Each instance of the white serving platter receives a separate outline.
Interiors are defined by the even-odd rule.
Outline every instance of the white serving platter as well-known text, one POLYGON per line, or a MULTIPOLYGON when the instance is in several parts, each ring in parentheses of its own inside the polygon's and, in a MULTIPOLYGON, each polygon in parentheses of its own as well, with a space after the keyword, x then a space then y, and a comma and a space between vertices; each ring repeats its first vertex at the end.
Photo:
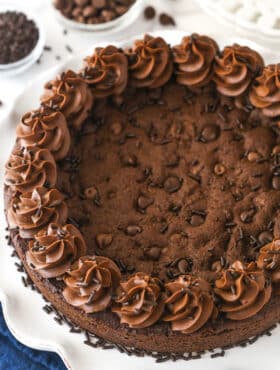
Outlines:
MULTIPOLYGON (((0 226, 0 299, 3 306, 4 317, 10 330, 18 340, 26 345, 37 349, 53 351, 59 354, 68 368, 74 370, 158 370, 186 370, 241 370, 262 370, 266 368, 273 370, 279 370, 280 354, 279 350, 280 336, 280 328, 276 328, 270 337, 264 336, 252 345, 245 348, 237 347, 226 352, 225 356, 213 359, 207 354, 198 360, 192 360, 187 363, 181 360, 176 362, 155 363, 155 360, 149 357, 140 358, 120 353, 116 350, 106 350, 92 348, 83 344, 84 334, 75 334, 69 333, 69 328, 65 325, 60 326, 53 319, 53 315, 48 315, 41 309, 46 303, 37 292, 23 287, 21 279, 21 274, 14 265, 15 259, 11 257, 12 248, 8 246, 5 237, 5 228, 6 224, 3 207, 3 185, 4 165, 9 155, 15 139, 15 127, 23 113, 31 109, 35 109, 39 104, 39 99, 45 82, 55 77, 60 71, 70 68, 77 70, 82 66, 81 56, 74 58, 39 76, 29 84, 16 100, 5 120, 0 123, 0 226)), ((175 31, 159 31, 161 35, 171 44, 179 43, 182 37, 187 32, 175 31)), ((268 62, 272 61, 275 57, 251 42, 250 45, 262 52, 268 62)), ((245 44, 249 44, 248 40, 227 40, 227 45, 237 41, 245 44)), ((127 41, 123 43, 117 43, 121 47, 129 45, 133 41, 127 41)), ((226 43, 219 39, 221 48, 226 43)), ((84 56, 93 50, 94 45, 90 51, 85 51, 84 56)))
POLYGON ((218 19, 225 21, 226 23, 235 25, 246 31, 256 35, 259 34, 263 37, 270 40, 279 40, 280 32, 280 8, 279 0, 201 0, 197 0, 197 1, 201 7, 210 14, 218 19))

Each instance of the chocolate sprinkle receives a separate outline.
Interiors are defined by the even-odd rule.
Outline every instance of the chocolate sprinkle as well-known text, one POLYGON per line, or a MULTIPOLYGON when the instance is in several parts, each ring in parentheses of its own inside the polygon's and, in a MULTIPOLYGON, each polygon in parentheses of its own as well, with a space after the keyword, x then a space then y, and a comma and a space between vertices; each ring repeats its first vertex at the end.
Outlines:
POLYGON ((73 53, 73 50, 71 46, 70 45, 66 45, 65 47, 66 49, 69 53, 73 53))
MULTIPOLYGON (((65 325, 69 328, 69 332, 73 334, 79 334, 83 333, 85 337, 83 341, 84 344, 93 348, 99 348, 104 350, 117 349, 119 352, 127 354, 129 356, 133 355, 137 357, 142 357, 146 356, 154 358, 156 363, 161 363, 161 362, 182 360, 187 361, 200 359, 204 355, 210 354, 210 358, 224 357, 227 350, 236 347, 233 345, 224 346, 223 348, 214 350, 212 349, 198 353, 163 353, 147 351, 145 350, 132 347, 127 348, 127 347, 108 341, 78 327, 56 309, 52 304, 48 302, 44 296, 41 297, 48 303, 41 307, 44 312, 49 315, 54 315, 54 319, 60 326, 65 325)), ((253 344, 264 335, 268 336, 272 335, 271 331, 275 329, 278 325, 274 325, 263 333, 250 338, 246 341, 242 341, 241 343, 236 345, 243 347, 253 344)), ((41 292, 37 289, 25 270, 23 264, 16 263, 14 264, 21 266, 22 272, 26 275, 21 277, 21 279, 25 288, 29 288, 36 291, 42 296, 41 292)), ((12 253, 13 257, 19 259, 16 253, 12 253)))
POLYGON ((221 352, 217 352, 213 354, 211 354, 211 358, 224 357, 225 353, 225 350, 221 350, 221 352))

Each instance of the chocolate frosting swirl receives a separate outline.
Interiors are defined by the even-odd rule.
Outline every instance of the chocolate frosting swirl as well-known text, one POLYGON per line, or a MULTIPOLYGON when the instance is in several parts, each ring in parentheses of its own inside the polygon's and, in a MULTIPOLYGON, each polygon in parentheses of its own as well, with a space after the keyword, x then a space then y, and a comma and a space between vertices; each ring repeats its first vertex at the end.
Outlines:
POLYGON ((96 48, 94 54, 85 59, 85 66, 82 75, 85 80, 90 86, 95 96, 99 98, 106 97, 112 95, 120 95, 125 90, 127 83, 127 72, 128 66, 127 59, 123 52, 114 46, 110 45, 104 48, 96 48))
POLYGON ((236 97, 242 95, 247 89, 255 76, 261 73, 264 63, 262 57, 255 51, 247 47, 242 46, 235 44, 232 46, 225 47, 220 57, 216 57, 216 62, 214 65, 214 80, 216 83, 217 89, 221 94, 232 97, 236 97))
POLYGON ((30 146, 35 145, 41 148, 48 149, 52 154, 55 160, 60 160, 66 156, 70 147, 70 135, 65 118, 62 113, 40 108, 42 109, 25 114, 22 118, 21 122, 17 127, 16 132, 20 145, 25 146, 30 146))
POLYGON ((272 64, 265 67, 261 76, 260 76, 255 80, 255 84, 252 86, 249 97, 252 105, 256 107, 261 109, 264 115, 270 117, 275 117, 280 115, 280 64, 272 64))
POLYGON ((259 270, 254 262, 248 264, 244 264, 237 260, 229 269, 223 271, 220 279, 216 280, 216 287, 214 290, 216 294, 221 300, 220 311, 225 313, 227 318, 233 320, 243 320, 255 315, 256 313, 260 311, 270 298, 271 294, 271 286, 266 279, 262 270, 259 270))
POLYGON ((270 275, 272 283, 273 283, 277 293, 279 294, 280 292, 280 241, 279 239, 277 240, 272 241, 274 242, 269 243, 261 248, 257 262, 258 267, 267 271, 270 275))
POLYGON ((43 187, 37 187, 31 192, 27 192, 13 198, 8 212, 8 219, 11 228, 15 227, 19 227, 19 233, 22 238, 31 238, 39 231, 51 222, 54 222, 60 224, 64 224, 67 218, 67 207, 64 201, 63 202, 64 197, 58 190, 54 189, 49 190, 43 187))
POLYGON ((86 253, 86 245, 82 235, 76 227, 70 224, 63 226, 61 226, 55 223, 50 223, 46 229, 39 231, 29 243, 28 250, 26 254, 26 258, 29 265, 36 270, 39 274, 45 278, 51 278, 60 276, 68 270, 72 262, 86 253))
POLYGON ((214 304, 212 296, 210 295, 211 287, 209 283, 203 279, 195 278, 189 275, 182 275, 172 282, 165 284, 166 291, 168 296, 165 301, 166 307, 169 313, 163 317, 163 321, 171 322, 172 330, 188 334, 192 333, 204 326, 209 319, 216 316, 217 310, 214 304))
POLYGON ((87 313, 99 312, 105 310, 110 304, 114 290, 118 285, 121 277, 121 273, 115 263, 110 259, 106 257, 96 256, 83 256, 72 267, 64 279, 66 286, 63 292, 63 296, 68 303, 83 310, 87 313))
POLYGON ((62 112, 70 125, 79 130, 87 117, 93 105, 93 96, 88 86, 82 78, 74 72, 70 70, 64 72, 54 80, 49 82, 45 86, 45 92, 41 99, 42 105, 62 112))
POLYGON ((126 51, 129 63, 129 82, 131 86, 138 87, 142 87, 157 88, 165 84, 171 77, 173 70, 173 63, 169 45, 160 37, 153 37, 149 35, 145 35, 144 39, 135 41, 133 48, 126 51))
POLYGON ((133 276, 127 281, 120 284, 121 287, 118 298, 114 301, 118 304, 112 308, 112 311, 117 313, 121 320, 121 323, 126 323, 132 328, 144 328, 152 325, 159 320, 162 315, 164 308, 164 298, 161 292, 160 283, 158 279, 149 276, 144 273, 139 272, 133 276))
POLYGON ((181 44, 173 47, 173 56, 176 68, 177 83, 192 87, 200 87, 206 85, 211 79, 213 75, 213 64, 218 50, 218 46, 214 40, 204 35, 193 34, 183 38, 181 44))
POLYGON ((32 191, 34 187, 40 187, 46 185, 52 187, 55 185, 57 176, 56 169, 56 164, 52 155, 49 150, 35 147, 23 147, 13 151, 6 165, 5 182, 12 190, 21 192, 22 193, 32 191))

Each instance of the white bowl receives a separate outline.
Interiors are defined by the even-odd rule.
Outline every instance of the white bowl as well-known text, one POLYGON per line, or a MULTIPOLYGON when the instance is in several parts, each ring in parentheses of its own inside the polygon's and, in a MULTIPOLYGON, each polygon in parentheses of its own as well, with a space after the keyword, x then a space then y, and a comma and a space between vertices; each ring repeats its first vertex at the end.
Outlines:
POLYGON ((238 26, 244 33, 244 31, 248 33, 253 37, 263 38, 264 41, 279 42, 280 32, 280 11, 279 0, 201 0, 197 0, 200 7, 218 20, 223 21, 229 24, 238 26))
POLYGON ((75 21, 67 18, 58 10, 51 4, 53 10, 57 19, 63 26, 80 30, 94 32, 100 32, 108 30, 117 29, 124 27, 128 27, 131 24, 136 20, 143 10, 144 6, 143 7, 144 1, 142 0, 136 0, 134 4, 122 15, 116 18, 111 21, 105 22, 98 24, 87 24, 75 21))
POLYGON ((15 1, 0 3, 0 13, 8 11, 15 11, 24 13, 28 19, 33 20, 37 27, 39 32, 39 37, 37 43, 28 55, 21 59, 15 62, 6 64, 0 64, 0 77, 13 76, 17 74, 21 73, 27 69, 37 61, 42 54, 45 42, 45 30, 39 17, 30 10, 29 8, 22 4, 22 1, 14 2, 15 1))

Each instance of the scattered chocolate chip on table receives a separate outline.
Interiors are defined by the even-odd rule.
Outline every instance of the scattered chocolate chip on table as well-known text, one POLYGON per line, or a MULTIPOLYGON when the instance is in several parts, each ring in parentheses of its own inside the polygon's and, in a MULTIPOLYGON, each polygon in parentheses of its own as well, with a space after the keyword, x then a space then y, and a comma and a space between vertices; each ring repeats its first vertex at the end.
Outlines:
POLYGON ((148 6, 144 9, 144 13, 145 19, 149 20, 154 19, 156 15, 156 11, 154 7, 152 6, 148 6))
POLYGON ((161 13, 159 16, 159 20, 161 25, 166 26, 175 26, 176 24, 176 23, 173 17, 170 15, 166 13, 161 13))

